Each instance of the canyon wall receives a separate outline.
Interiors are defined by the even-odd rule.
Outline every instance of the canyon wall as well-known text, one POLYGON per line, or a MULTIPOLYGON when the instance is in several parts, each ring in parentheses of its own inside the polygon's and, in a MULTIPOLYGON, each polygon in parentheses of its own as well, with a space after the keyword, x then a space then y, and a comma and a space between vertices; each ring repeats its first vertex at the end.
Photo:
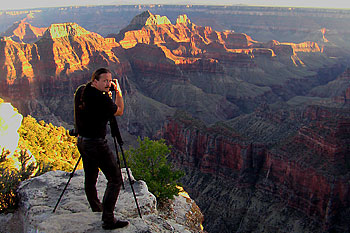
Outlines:
POLYGON ((73 121, 73 95, 77 86, 88 81, 94 69, 103 66, 108 67, 121 84, 126 105, 124 117, 119 118, 122 135, 127 137, 127 142, 132 141, 138 136, 154 136, 158 131, 173 147, 172 161, 187 172, 183 182, 206 216, 206 229, 211 232, 274 232, 282 228, 286 232, 320 232, 333 229, 347 231, 349 204, 348 193, 349 147, 349 116, 348 110, 350 83, 347 60, 349 56, 346 47, 329 48, 327 29, 322 31, 323 40, 306 40, 295 43, 280 42, 272 38, 265 42, 258 41, 248 34, 231 30, 216 31, 213 27, 197 25, 184 14, 178 15, 173 25, 166 17, 145 11, 134 17, 129 25, 104 37, 73 23, 53 23, 34 43, 17 43, 9 35, 0 39, 0 96, 15 105, 23 115, 29 114, 40 120, 71 128, 73 121))
MULTIPOLYGON (((285 126, 290 129, 288 135, 280 135, 278 141, 259 139, 244 134, 241 130, 235 130, 236 126, 233 122, 225 124, 218 124, 208 127, 183 113, 178 113, 174 119, 169 119, 162 131, 162 135, 173 147, 172 160, 180 167, 184 168, 187 174, 183 181, 191 196, 197 201, 205 216, 211 216, 205 222, 204 226, 210 232, 260 232, 267 229, 269 233, 275 228, 283 231, 298 232, 348 231, 346 214, 349 210, 350 201, 349 197, 350 187, 348 182, 350 167, 349 147, 350 143, 350 114, 349 109, 345 110, 315 106, 311 106, 305 109, 291 112, 282 123, 278 112, 274 112, 274 119, 266 115, 259 125, 273 121, 280 124, 282 129, 290 120, 299 121, 296 125, 285 126), (293 227, 293 221, 299 221, 301 225, 293 227), (272 223, 271 218, 276 218, 272 223)), ((256 112, 249 117, 262 117, 262 113, 256 112)), ((275 134, 276 132, 272 130, 264 134, 275 134)), ((262 126, 255 131, 266 129, 266 126, 262 126)))
MULTIPOLYGON (((297 44, 274 41, 264 43, 253 40, 248 34, 229 31, 216 31, 209 27, 196 25, 185 15, 179 15, 174 25, 164 17, 146 11, 134 17, 131 23, 117 34, 111 34, 106 38, 94 32, 89 31, 74 23, 56 23, 47 27, 35 43, 19 43, 12 40, 10 33, 0 39, 0 92, 2 97, 13 104, 25 115, 30 114, 41 120, 68 127, 73 122, 72 99, 76 87, 88 81, 93 70, 102 66, 108 67, 119 80, 124 91, 126 102, 131 103, 126 115, 129 119, 122 124, 129 133, 145 136, 152 136, 161 126, 165 119, 177 109, 187 111, 207 123, 212 123, 218 120, 226 120, 251 111, 263 102, 272 103, 280 98, 288 99, 318 85, 323 77, 319 77, 318 71, 325 68, 334 69, 331 78, 344 69, 343 65, 336 65, 333 59, 325 58, 315 42, 308 42, 297 44), (155 124, 142 109, 144 104, 149 109, 157 109, 156 114, 161 121, 155 124), (316 66, 307 61, 321 58, 322 62, 316 66), (139 120, 144 121, 145 127, 140 128, 139 120), (145 113, 141 116, 131 115, 136 112, 145 113)), ((29 25, 24 21, 10 29, 18 38, 20 29, 29 25)), ((22 32, 21 38, 26 38, 22 32)))
MULTIPOLYGON (((203 25, 211 27, 217 31, 231 30, 246 33, 256 40, 265 42, 270 40, 287 41, 298 43, 305 41, 328 42, 334 43, 338 46, 343 46, 350 47, 348 39, 346 40, 349 34, 349 10, 343 9, 301 8, 275 7, 233 6, 178 5, 164 5, 160 4, 154 5, 138 4, 140 5, 122 5, 92 6, 84 7, 82 6, 10 11, 3 12, 0 16, 0 31, 2 32, 11 27, 14 22, 23 20, 39 28, 49 27, 52 23, 65 22, 75 22, 90 31, 96 32, 103 36, 120 31, 137 15, 147 10, 151 11, 155 14, 163 16, 166 15, 171 22, 175 22, 178 15, 185 14, 194 22, 198 25, 203 25)), ((331 48, 334 46, 326 46, 331 48)))

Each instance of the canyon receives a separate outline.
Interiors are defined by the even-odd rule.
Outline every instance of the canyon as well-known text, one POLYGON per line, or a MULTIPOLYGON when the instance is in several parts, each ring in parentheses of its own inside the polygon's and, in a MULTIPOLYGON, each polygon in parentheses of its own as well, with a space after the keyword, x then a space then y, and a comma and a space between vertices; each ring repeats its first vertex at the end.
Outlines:
POLYGON ((172 160, 177 166, 185 169, 188 175, 183 179, 184 186, 201 207, 206 207, 202 211, 217 221, 207 220, 204 225, 208 232, 272 232, 279 230, 294 232, 344 232, 348 230, 349 193, 350 187, 348 182, 349 178, 350 113, 349 109, 313 105, 301 108, 286 108, 280 105, 278 109, 265 110, 262 112, 258 110, 246 116, 208 127, 204 124, 184 113, 178 112, 176 116, 168 121, 163 130, 162 136, 173 146, 172 160))
MULTIPOLYGON (((331 16, 338 14, 340 22, 345 22, 346 12, 328 10, 294 9, 293 14, 286 9, 247 8, 210 8, 203 14, 203 7, 189 7, 189 13, 174 15, 182 7, 175 7, 168 16, 153 14, 166 8, 152 6, 150 10, 144 10, 144 5, 126 10, 123 14, 142 11, 126 23, 124 19, 119 22, 125 24, 117 31, 118 24, 103 33, 84 28, 77 23, 61 23, 57 21, 48 25, 29 26, 28 22, 34 22, 55 9, 24 14, 25 18, 4 34, 0 42, 0 97, 14 104, 22 114, 69 128, 73 125, 73 95, 77 86, 88 81, 94 69, 103 66, 108 67, 121 84, 126 104, 125 114, 118 121, 126 142, 130 144, 138 137, 165 138, 173 149, 171 159, 177 167, 184 169, 186 174, 182 181, 184 188, 196 202, 204 215, 204 229, 210 232, 303 232, 348 231, 349 193, 350 147, 350 93, 349 46, 344 38, 347 34, 346 30, 341 33, 336 26, 320 27, 306 23, 303 28, 282 27, 282 21, 273 26, 247 25, 260 15, 279 15, 287 19, 304 15, 316 19, 322 24, 331 16), (243 26, 236 29, 224 24, 217 25, 218 30, 205 24, 207 15, 215 13, 216 17, 211 24, 226 16, 243 18, 235 23, 241 23, 250 14, 254 15, 243 26), (24 28, 32 28, 29 36, 19 33, 24 28), (271 33, 280 30, 279 38, 275 38, 271 33), (291 42, 284 40, 293 31, 291 42), (259 40, 264 35, 269 40, 259 40), (248 33, 259 29, 259 33, 248 33), (238 32, 244 28, 247 32, 238 32)), ((109 8, 119 12, 119 7, 109 8)), ((100 11, 106 11, 107 7, 101 7, 100 11)), ((71 13, 77 9, 65 9, 71 13)), ((66 10, 61 9, 59 16, 66 10)), ((82 8, 86 13, 89 8, 82 8)))

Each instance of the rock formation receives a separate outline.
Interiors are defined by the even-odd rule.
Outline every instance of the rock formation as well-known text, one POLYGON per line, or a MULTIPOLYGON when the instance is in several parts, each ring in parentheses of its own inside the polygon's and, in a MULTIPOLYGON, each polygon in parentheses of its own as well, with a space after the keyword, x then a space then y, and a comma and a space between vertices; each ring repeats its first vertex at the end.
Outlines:
POLYGON ((324 85, 316 87, 310 91, 309 95, 314 97, 329 98, 333 98, 337 102, 347 104, 345 103, 349 103, 350 99, 350 69, 348 68, 345 72, 340 75, 334 80, 324 85))
MULTIPOLYGON (((62 191, 68 180, 69 174, 65 172, 59 171, 48 172, 43 175, 22 182, 18 190, 20 199, 20 207, 14 214, 0 217, 2 232, 76 232, 105 232, 102 228, 101 213, 96 213, 92 212, 86 199, 83 186, 84 174, 82 170, 75 171, 75 173, 55 212, 53 213, 54 208, 62 191)), ((133 196, 125 170, 123 170, 125 189, 121 190, 115 210, 116 218, 122 219, 126 219, 131 223, 126 228, 118 230, 119 232, 201 232, 201 222, 203 217, 197 205, 187 195, 180 195, 171 203, 168 210, 160 211, 157 207, 157 203, 155 197, 148 191, 147 186, 143 181, 136 181, 133 185, 142 214, 142 219, 139 217, 133 196)), ((99 178, 97 187, 100 198, 102 197, 107 181, 101 172, 99 178)))
POLYGON ((46 30, 46 28, 40 28, 32 26, 32 25, 24 20, 22 20, 13 24, 13 26, 3 33, 0 34, 0 36, 11 38, 13 41, 27 43, 33 43, 35 42, 42 37, 43 34, 46 30))
MULTIPOLYGON (((217 31, 207 26, 198 26, 185 15, 179 15, 174 25, 167 17, 146 11, 137 16, 117 34, 111 34, 106 38, 85 29, 74 23, 52 24, 38 41, 32 44, 18 43, 8 38, 3 38, 0 43, 0 95, 14 102, 23 114, 33 114, 37 119, 72 124, 73 116, 72 100, 75 88, 89 79, 94 68, 108 66, 121 83, 127 108, 120 124, 124 136, 153 136, 162 128, 162 134, 174 147, 173 160, 188 172, 183 183, 211 220, 205 224, 209 232, 231 232, 233 228, 238 232, 260 231, 275 232, 279 229, 286 231, 309 232, 329 230, 348 230, 346 214, 348 210, 348 147, 348 118, 349 89, 346 48, 339 54, 324 38, 321 45, 312 40, 295 43, 280 42, 271 37, 267 43, 258 41, 247 34, 229 30, 217 31), (187 112, 183 117, 172 117, 177 110, 187 112)), ((322 34, 329 42, 332 38, 326 32, 322 34)))
MULTIPOLYGON (((56 120, 52 118, 52 110, 47 109, 47 102, 58 102, 70 104, 76 87, 89 79, 89 70, 99 66, 118 67, 113 70, 124 69, 123 59, 118 58, 112 50, 117 51, 119 46, 114 40, 104 38, 96 34, 88 31, 73 23, 51 25, 46 31, 40 40, 32 44, 17 43, 7 38, 1 39, 0 46, 3 53, 0 57, 0 62, 4 68, 0 70, 0 76, 1 96, 14 104, 24 115, 31 114, 35 116, 39 119, 53 120, 62 125, 64 121, 69 122, 70 115, 65 119, 66 112, 71 105, 58 107, 62 110, 61 120, 56 120), (46 109, 49 111, 44 116, 40 109, 46 109), (60 92, 61 97, 57 98, 60 92)), ((54 114, 58 116, 61 114, 54 114)))
POLYGON ((298 232, 349 231, 347 212, 350 207, 350 200, 348 195, 350 188, 348 183, 349 175, 350 112, 349 108, 340 108, 320 106, 310 106, 302 109, 286 107, 275 110, 262 109, 250 115, 239 117, 231 121, 209 127, 183 114, 179 114, 165 125, 162 136, 174 147, 173 160, 179 167, 185 168, 187 174, 183 182, 186 188, 195 199, 205 214, 211 216, 210 222, 205 222, 204 226, 209 232, 258 231, 265 229, 271 233, 275 226, 284 231, 298 232), (217 210, 221 204, 222 212, 227 213, 221 216, 217 210), (301 226, 293 226, 293 221, 301 221, 301 226), (273 223, 269 221, 274 219, 273 223))
MULTIPOLYGON (((210 123, 220 120, 226 120, 243 113, 253 111, 255 107, 264 102, 271 103, 280 98, 287 100, 318 85, 318 69, 334 66, 333 60, 324 58, 317 44, 313 42, 306 42, 297 44, 274 41, 264 43, 256 41, 246 34, 229 31, 218 32, 209 27, 197 26, 185 15, 180 15, 174 25, 164 16, 155 15, 147 11, 133 18, 130 24, 117 34, 112 34, 105 38, 74 23, 51 24, 44 33, 41 39, 32 44, 18 43, 6 37, 0 40, 0 65, 0 92, 2 96, 13 103, 24 115, 33 114, 37 119, 72 124, 72 101, 75 88, 89 79, 92 72, 96 67, 107 66, 119 77, 126 95, 126 99, 130 98, 131 112, 140 111, 141 101, 134 96, 145 95, 146 108, 161 109, 156 113, 163 122, 168 115, 162 112, 169 113, 178 108, 189 112, 200 119, 210 123), (48 109, 48 114, 40 114, 39 109, 48 109), (323 58, 320 65, 312 61, 323 58), (57 117, 53 120, 49 112, 57 117), (191 94, 192 98, 182 98, 191 94)), ((161 122, 154 128, 149 120, 145 120, 146 130, 133 128, 139 124, 134 116, 127 115, 129 119, 128 127, 131 131, 150 136, 162 126, 161 122)), ((338 72, 344 67, 340 66, 334 72, 338 72)))
POLYGON ((303 8, 294 8, 278 7, 272 8, 247 6, 181 5, 151 5, 143 4, 141 5, 122 5, 92 6, 84 7, 82 6, 53 8, 10 11, 4 11, 0 16, 0 31, 6 31, 13 23, 24 19, 29 23, 38 27, 47 27, 53 23, 62 22, 75 22, 82 26, 103 36, 120 31, 132 20, 134 16, 148 10, 157 15, 165 15, 171 20, 175 20, 177 15, 185 14, 194 22, 198 25, 203 25, 212 27, 215 31, 232 30, 239 32, 244 32, 259 41, 268 41, 272 39, 280 41, 287 41, 298 43, 305 41, 313 41, 318 43, 326 51, 330 51, 335 49, 339 52, 350 47, 350 43, 347 39, 349 31, 349 22, 348 18, 349 11, 345 9, 303 8))

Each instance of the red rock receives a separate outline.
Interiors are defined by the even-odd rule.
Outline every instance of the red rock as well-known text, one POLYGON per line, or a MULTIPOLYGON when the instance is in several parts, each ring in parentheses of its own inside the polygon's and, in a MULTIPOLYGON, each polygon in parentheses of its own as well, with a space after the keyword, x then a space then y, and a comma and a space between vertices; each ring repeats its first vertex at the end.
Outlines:
POLYGON ((46 28, 41 28, 35 27, 26 22, 24 21, 26 20, 22 20, 17 22, 5 32, 0 36, 3 36, 8 37, 17 42, 31 43, 35 42, 40 38, 41 38, 43 34, 46 30, 46 28))
POLYGON ((348 110, 311 106, 302 113, 302 117, 295 117, 301 120, 312 121, 299 129, 294 137, 283 139, 273 150, 267 149, 269 145, 249 143, 249 141, 228 128, 218 126, 209 128, 185 116, 177 116, 167 122, 162 132, 163 136, 174 149, 173 157, 176 162, 182 166, 200 170, 201 172, 232 179, 232 183, 237 187, 245 187, 241 184, 247 182, 253 184, 256 188, 270 192, 286 202, 287 206, 300 210, 308 216, 315 218, 322 222, 324 229, 328 229, 332 226, 335 217, 344 209, 349 208, 350 202, 349 194, 350 190, 349 177, 349 166, 350 124, 350 114, 348 110), (256 178, 268 180, 274 184, 274 189, 265 182, 255 183, 256 178), (240 177, 240 183, 234 180, 234 174, 240 177))

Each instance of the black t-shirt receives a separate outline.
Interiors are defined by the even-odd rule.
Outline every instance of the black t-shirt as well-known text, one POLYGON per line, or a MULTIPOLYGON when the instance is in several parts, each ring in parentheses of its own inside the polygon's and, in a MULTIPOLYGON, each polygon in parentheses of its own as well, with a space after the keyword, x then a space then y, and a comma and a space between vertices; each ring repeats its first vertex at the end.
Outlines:
POLYGON ((77 91, 76 91, 74 100, 75 104, 75 126, 80 136, 92 138, 104 138, 106 135, 106 129, 107 123, 114 115, 117 110, 117 105, 113 101, 108 95, 107 93, 99 91, 99 90, 91 86, 91 83, 87 83, 85 87, 83 86, 78 87, 77 91))

